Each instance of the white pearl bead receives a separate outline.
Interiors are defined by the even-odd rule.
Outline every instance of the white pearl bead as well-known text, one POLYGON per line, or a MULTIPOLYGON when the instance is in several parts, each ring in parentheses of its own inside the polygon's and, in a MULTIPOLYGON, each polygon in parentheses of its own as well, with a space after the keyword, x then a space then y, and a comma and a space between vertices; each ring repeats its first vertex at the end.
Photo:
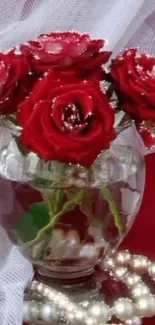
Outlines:
POLYGON ((97 319, 98 322, 107 322, 109 319, 111 315, 109 306, 107 305, 103 302, 96 302, 98 303, 94 303, 93 305, 89 307, 88 312, 90 315, 96 319, 97 319))
POLYGON ((37 288, 36 289, 38 293, 43 293, 43 292, 46 287, 43 283, 38 283, 37 288))
POLYGON ((129 264, 130 264, 131 269, 134 269, 132 270, 143 272, 147 270, 149 263, 149 261, 147 257, 143 256, 133 256, 133 257, 130 262, 129 264))
POLYGON ((23 312, 23 320, 27 323, 29 323, 31 321, 30 310, 29 311, 30 302, 26 301, 24 301, 23 312))
POLYGON ((31 302, 30 308, 30 312, 31 318, 32 320, 36 320, 38 318, 39 314, 39 310, 38 306, 35 302, 31 302))
POLYGON ((65 299, 60 297, 60 299, 56 301, 53 302, 57 302, 59 307, 61 308, 62 307, 66 307, 64 306, 68 305, 68 300, 67 303, 66 303, 65 299))
POLYGON ((155 262, 153 263, 151 263, 148 269, 149 274, 154 280, 155 278, 155 262))
POLYGON ((89 304, 89 301, 85 300, 86 301, 83 301, 79 304, 84 308, 88 308, 89 304))
POLYGON ((134 317, 131 319, 126 321, 125 324, 126 325, 142 325, 142 321, 140 317, 134 316, 136 317, 134 317))
POLYGON ((29 301, 27 302, 28 301, 24 302, 24 308, 23 306, 24 310, 23 309, 24 317, 24 321, 30 322, 31 321, 36 321, 38 318, 39 314, 39 310, 37 304, 33 301, 29 301))
POLYGON ((49 300, 53 301, 55 296, 55 292, 54 294, 50 289, 50 291, 47 296, 49 300))
POLYGON ((53 298, 53 301, 54 303, 59 305, 59 302, 61 307, 61 303, 63 299, 61 299, 63 298, 58 295, 56 293, 53 298))
POLYGON ((118 279, 121 279, 128 271, 129 270, 125 267, 117 267, 117 268, 113 270, 114 277, 118 279))
POLYGON ((79 173, 78 176, 83 179, 87 178, 88 173, 86 172, 81 172, 83 173, 79 173))
POLYGON ((96 320, 90 317, 87 317, 85 323, 87 325, 94 325, 98 324, 96 320))
POLYGON ((56 320, 56 311, 50 303, 47 303, 43 305, 40 310, 40 317, 42 321, 48 323, 46 324, 51 324, 52 321, 56 320))
POLYGON ((106 256, 103 262, 103 265, 100 266, 102 270, 107 270, 114 269, 116 266, 114 262, 113 258, 107 257, 106 256))
POLYGON ((30 285, 29 286, 30 290, 35 291, 37 289, 38 283, 37 281, 32 281, 30 285))
POLYGON ((117 256, 116 257, 117 264, 118 263, 121 265, 128 264, 131 258, 131 253, 130 255, 129 251, 126 250, 126 251, 119 252, 117 256))
POLYGON ((143 296, 150 293, 150 289, 143 283, 139 283, 134 287, 133 288, 131 292, 133 297, 136 298, 143 296))
POLYGON ((81 188, 83 188, 85 186, 85 182, 81 179, 77 179, 79 180, 75 180, 75 186, 81 188))
POLYGON ((121 298, 117 300, 114 305, 113 310, 114 313, 116 317, 120 319, 121 321, 125 321, 129 319, 134 316, 134 306, 131 300, 127 298, 121 298))
POLYGON ((70 322, 75 322, 75 314, 70 312, 71 313, 67 313, 67 320, 70 322))
POLYGON ((81 310, 77 311, 75 314, 76 320, 80 321, 80 322, 84 320, 85 316, 85 312, 81 310))
POLYGON ((73 312, 75 309, 75 305, 74 304, 70 302, 69 304, 68 302, 64 304, 63 308, 68 312, 73 312))
POLYGON ((43 295, 47 297, 47 299, 50 293, 50 289, 47 287, 45 287, 43 291, 43 295))
POLYGON ((136 302, 136 307, 138 315, 142 317, 153 317, 155 314, 155 297, 153 295, 149 294, 150 295, 146 295, 138 299, 137 304, 136 302))
POLYGON ((92 244, 87 244, 83 245, 79 251, 79 256, 78 254, 79 258, 85 259, 83 258, 89 258, 94 260, 95 259, 96 261, 99 255, 99 251, 100 252, 98 247, 96 247, 92 244))
POLYGON ((130 273, 130 271, 127 275, 126 273, 125 276, 123 278, 123 282, 125 282, 125 284, 129 287, 135 286, 137 283, 141 281, 141 277, 138 275, 134 273, 130 273))

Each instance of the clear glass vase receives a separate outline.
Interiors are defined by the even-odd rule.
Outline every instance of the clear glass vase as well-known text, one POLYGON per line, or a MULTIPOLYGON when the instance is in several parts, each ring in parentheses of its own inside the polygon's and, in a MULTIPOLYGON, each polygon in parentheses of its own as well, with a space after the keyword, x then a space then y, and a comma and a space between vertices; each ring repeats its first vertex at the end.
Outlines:
POLYGON ((143 195, 145 175, 143 156, 135 144, 140 142, 139 136, 135 132, 134 143, 122 132, 130 130, 132 125, 128 125, 120 131, 120 136, 124 135, 121 141, 119 136, 109 149, 103 152, 89 169, 79 166, 55 162, 45 163, 33 154, 22 156, 13 138, 10 141, 8 147, 2 150, 0 156, 0 172, 1 176, 0 185, 4 196, 0 198, 2 207, 1 216, 1 224, 7 232, 14 244, 18 246, 21 252, 30 259, 40 277, 49 281, 78 281, 92 274, 96 265, 102 257, 112 249, 116 249, 130 228, 140 207, 143 195))

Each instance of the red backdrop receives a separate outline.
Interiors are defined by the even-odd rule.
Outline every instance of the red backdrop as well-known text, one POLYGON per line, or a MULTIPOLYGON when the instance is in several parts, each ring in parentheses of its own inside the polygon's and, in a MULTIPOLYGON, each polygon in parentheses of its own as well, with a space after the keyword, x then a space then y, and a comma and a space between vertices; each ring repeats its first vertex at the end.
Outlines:
MULTIPOLYGON (((130 232, 124 242, 121 248, 128 248, 132 252, 140 254, 146 254, 150 259, 155 259, 155 153, 146 157, 146 182, 144 196, 142 204, 140 211, 132 228, 130 232)), ((144 325, 155 325, 155 318, 144 320, 144 325)))

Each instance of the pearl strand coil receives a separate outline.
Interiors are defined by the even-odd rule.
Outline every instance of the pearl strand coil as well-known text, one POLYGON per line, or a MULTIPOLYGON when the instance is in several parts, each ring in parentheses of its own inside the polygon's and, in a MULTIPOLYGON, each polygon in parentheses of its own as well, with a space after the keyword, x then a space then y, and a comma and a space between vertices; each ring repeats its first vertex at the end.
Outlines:
POLYGON ((147 257, 139 255, 133 255, 128 251, 120 251, 117 255, 107 256, 100 265, 100 268, 105 270, 116 280, 123 282, 129 290, 131 294, 131 299, 127 298, 121 297, 115 301, 112 307, 108 306, 105 302, 98 301, 93 304, 86 302, 79 304, 72 302, 67 296, 44 284, 37 281, 32 281, 27 290, 30 292, 35 293, 45 299, 45 302, 31 301, 24 301, 24 321, 30 324, 38 320, 46 324, 51 324, 61 322, 83 325, 116 325, 113 323, 109 323, 113 316, 114 316, 121 321, 118 325, 142 325, 142 317, 150 317, 155 316, 155 296, 151 292, 149 287, 143 282, 142 277, 146 272, 155 281, 155 263, 150 261, 147 257))

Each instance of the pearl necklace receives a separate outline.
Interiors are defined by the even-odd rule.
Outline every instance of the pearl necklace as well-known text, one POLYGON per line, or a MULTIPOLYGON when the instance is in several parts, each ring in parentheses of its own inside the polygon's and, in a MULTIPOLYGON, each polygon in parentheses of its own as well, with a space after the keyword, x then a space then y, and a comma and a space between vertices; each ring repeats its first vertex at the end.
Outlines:
POLYGON ((115 301, 112 307, 108 306, 104 301, 99 301, 92 304, 87 301, 84 301, 80 304, 73 303, 67 296, 44 284, 37 281, 32 281, 27 289, 30 293, 34 293, 47 301, 43 302, 39 302, 38 300, 24 301, 24 308, 23 312, 24 316, 24 321, 30 324, 36 324, 38 319, 39 324, 48 324, 62 322, 75 324, 92 325, 109 325, 107 324, 116 325, 142 325, 142 317, 151 317, 155 316, 155 295, 151 294, 150 289, 143 281, 141 275, 148 274, 155 281, 155 263, 150 261, 147 257, 139 255, 133 255, 127 250, 106 257, 100 265, 100 269, 108 272, 108 274, 116 280, 123 282, 129 290, 131 295, 131 299, 127 298, 121 297, 115 301), (122 323, 109 323, 114 315, 122 323))

